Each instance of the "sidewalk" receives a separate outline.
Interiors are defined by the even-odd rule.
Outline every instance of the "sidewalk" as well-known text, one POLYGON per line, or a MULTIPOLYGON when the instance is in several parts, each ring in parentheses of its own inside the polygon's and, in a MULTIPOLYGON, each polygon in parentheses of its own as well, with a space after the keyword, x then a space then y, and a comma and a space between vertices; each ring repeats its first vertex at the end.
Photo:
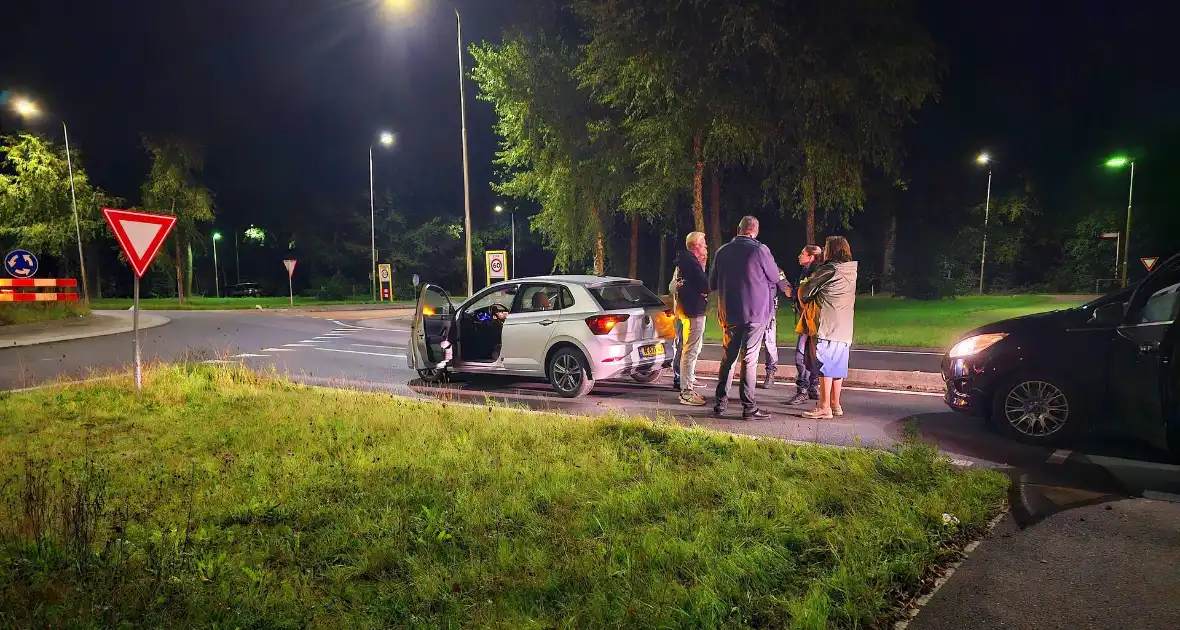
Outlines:
MULTIPOLYGON (((58 342, 132 332, 133 328, 133 312, 129 311, 95 311, 90 315, 79 318, 0 327, 0 349, 58 342)), ((165 325, 172 321, 167 317, 147 311, 140 311, 139 326, 141 330, 165 325)))
POLYGON ((1021 530, 1012 515, 1008 515, 907 625, 907 630, 992 630, 996 629, 1035 630, 1160 630, 1180 628, 1180 504, 1146 499, 1128 499, 1105 502, 1109 497, 1093 495, 1072 501, 1076 507, 1055 513, 1021 530))

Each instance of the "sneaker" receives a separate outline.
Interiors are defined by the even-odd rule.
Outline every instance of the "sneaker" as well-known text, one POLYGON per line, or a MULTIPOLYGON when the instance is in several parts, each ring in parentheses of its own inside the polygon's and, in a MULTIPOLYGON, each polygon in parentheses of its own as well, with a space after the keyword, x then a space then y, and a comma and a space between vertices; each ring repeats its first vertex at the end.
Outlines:
POLYGON ((833 419, 833 413, 831 409, 821 409, 817 408, 812 410, 806 411, 801 414, 803 418, 810 419, 833 419))
POLYGON ((761 420, 770 418, 771 414, 759 408, 747 411, 744 409, 742 414, 743 420, 761 420))
POLYGON ((684 405, 695 406, 703 406, 706 404, 706 400, 696 392, 690 391, 686 392, 682 392, 679 398, 679 403, 684 405))
POLYGON ((809 400, 819 400, 819 394, 816 390, 816 392, 808 392, 808 396, 809 400))
POLYGON ((807 393, 800 391, 795 394, 791 399, 786 402, 786 404, 791 405, 797 405, 807 403, 810 399, 807 393))
POLYGON ((844 415, 844 413, 841 406, 836 405, 831 408, 833 416, 839 417, 844 415))
POLYGON ((713 411, 714 415, 718 417, 722 417, 726 411, 726 407, 724 405, 714 404, 713 411))
POLYGON ((764 389, 768 389, 772 388, 776 380, 774 372, 768 372, 765 377, 763 383, 759 387, 764 389))

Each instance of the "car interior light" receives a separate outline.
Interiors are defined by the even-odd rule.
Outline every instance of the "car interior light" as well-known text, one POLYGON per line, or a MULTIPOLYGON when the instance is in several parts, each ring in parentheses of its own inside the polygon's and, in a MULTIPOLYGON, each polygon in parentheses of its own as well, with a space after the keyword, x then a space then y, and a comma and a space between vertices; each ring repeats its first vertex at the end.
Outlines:
POLYGON ((990 333, 969 337, 960 341, 953 346, 949 352, 950 358, 957 358, 975 355, 1007 337, 1007 333, 990 333))

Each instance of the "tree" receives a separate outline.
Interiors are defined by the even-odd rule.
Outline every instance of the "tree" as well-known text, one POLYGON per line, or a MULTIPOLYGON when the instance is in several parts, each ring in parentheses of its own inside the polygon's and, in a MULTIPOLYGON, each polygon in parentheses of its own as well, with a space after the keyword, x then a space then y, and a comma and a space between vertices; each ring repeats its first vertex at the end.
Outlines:
MULTIPOLYGON (((70 192, 69 170, 64 149, 38 135, 22 134, 3 138, 0 143, 0 227, 0 249, 18 246, 67 260, 76 246, 77 235, 70 192)), ((100 206, 114 203, 115 199, 89 183, 78 149, 72 148, 72 155, 80 231, 84 239, 91 238, 101 229, 103 224, 99 211, 100 206)))
POLYGON ((176 138, 144 138, 144 145, 152 160, 152 165, 142 191, 143 205, 147 211, 173 215, 178 218, 172 234, 178 298, 180 303, 184 303, 185 295, 191 293, 192 249, 194 242, 203 243, 199 224, 213 221, 213 197, 211 192, 199 183, 198 178, 203 170, 203 153, 200 147, 188 141, 176 138), (182 251, 186 254, 189 271, 187 285, 184 279, 182 251))
POLYGON ((513 35, 498 46, 486 43, 471 47, 476 64, 472 75, 481 88, 480 98, 491 103, 499 117, 494 128, 501 137, 501 149, 496 156, 503 180, 494 188, 503 195, 535 201, 542 209, 530 224, 556 256, 555 267, 569 270, 591 256, 595 273, 605 273, 605 241, 603 230, 605 215, 614 212, 633 170, 630 157, 611 111, 597 103, 588 92, 580 89, 574 70, 580 62, 578 51, 559 38, 540 33, 532 37, 513 35))

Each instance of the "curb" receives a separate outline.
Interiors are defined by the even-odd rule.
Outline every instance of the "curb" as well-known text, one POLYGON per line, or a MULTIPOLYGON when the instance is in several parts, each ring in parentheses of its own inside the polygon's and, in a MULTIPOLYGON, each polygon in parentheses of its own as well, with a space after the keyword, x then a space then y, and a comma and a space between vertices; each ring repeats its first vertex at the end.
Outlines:
MULTIPOLYGON (((83 331, 72 332, 68 331, 52 332, 29 337, 24 339, 0 340, 0 348, 23 347, 128 333, 133 331, 132 311, 93 311, 96 316, 111 320, 103 328, 83 331)), ((170 318, 145 311, 141 311, 139 325, 141 331, 147 329, 162 326, 172 322, 170 318)))
MULTIPOLYGON (((932 372, 850 369, 846 384, 852 386, 880 389, 934 393, 945 393, 945 384, 941 374, 932 372)), ((697 371, 700 375, 717 376, 720 370, 720 361, 712 360, 698 360, 697 371)), ((796 368, 792 365, 780 365, 777 373, 785 381, 793 382, 796 376, 796 368)), ((759 377, 765 376, 764 366, 760 363, 757 369, 759 377)))

